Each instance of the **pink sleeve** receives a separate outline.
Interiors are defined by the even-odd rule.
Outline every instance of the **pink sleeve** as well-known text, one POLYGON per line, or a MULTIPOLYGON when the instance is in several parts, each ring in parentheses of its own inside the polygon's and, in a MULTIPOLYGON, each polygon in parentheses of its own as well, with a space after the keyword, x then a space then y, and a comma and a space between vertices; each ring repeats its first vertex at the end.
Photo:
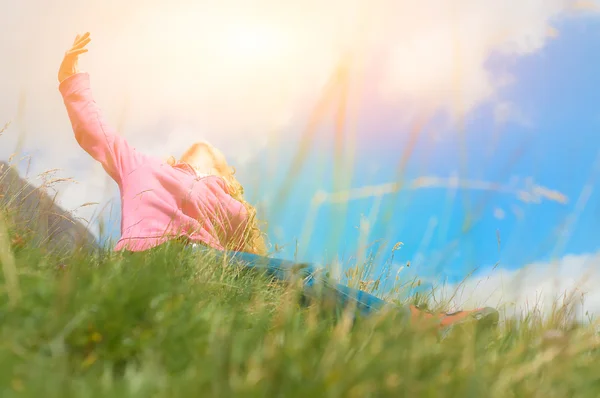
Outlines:
POLYGON ((96 103, 93 98, 91 91, 89 73, 78 73, 66 79, 60 84, 59 89, 63 97, 76 139, 80 146, 90 155, 100 163, 113 180, 119 184, 124 174, 143 161, 144 156, 136 153, 135 149, 130 147, 127 141, 106 124, 96 103))

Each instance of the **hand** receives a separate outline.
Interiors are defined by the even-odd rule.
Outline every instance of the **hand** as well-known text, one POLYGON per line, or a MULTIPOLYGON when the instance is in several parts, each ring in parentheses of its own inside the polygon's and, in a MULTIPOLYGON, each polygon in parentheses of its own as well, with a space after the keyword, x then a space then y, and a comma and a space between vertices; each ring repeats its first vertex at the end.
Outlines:
POLYGON ((79 55, 84 53, 89 50, 84 47, 91 41, 90 37, 90 33, 86 32, 83 36, 77 35, 71 49, 66 52, 58 72, 58 79, 60 84, 69 77, 79 72, 78 67, 78 59, 79 55))

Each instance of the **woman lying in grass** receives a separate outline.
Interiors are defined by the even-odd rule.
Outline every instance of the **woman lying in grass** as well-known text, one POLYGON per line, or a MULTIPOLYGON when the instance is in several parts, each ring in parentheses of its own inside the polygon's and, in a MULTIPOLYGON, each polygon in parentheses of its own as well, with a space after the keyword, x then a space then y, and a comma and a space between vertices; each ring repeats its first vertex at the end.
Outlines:
POLYGON ((139 153, 105 123, 91 93, 89 75, 78 71, 77 64, 78 56, 88 50, 84 47, 90 42, 89 33, 77 37, 71 49, 67 51, 58 73, 59 87, 78 143, 89 155, 102 164, 103 168, 119 186, 122 206, 121 237, 114 250, 145 251, 170 241, 178 241, 194 249, 213 252, 220 256, 230 256, 245 266, 265 271, 276 279, 285 280, 298 276, 302 278, 303 294, 310 299, 318 292, 334 299, 339 308, 351 307, 365 315, 385 307, 403 311, 410 319, 423 318, 437 321, 441 328, 471 320, 497 323, 498 312, 490 308, 444 314, 430 314, 413 306, 395 307, 368 293, 330 282, 325 277, 319 277, 313 266, 268 257, 263 235, 257 225, 255 209, 244 200, 242 187, 234 176, 234 172, 220 151, 206 142, 195 143, 177 161, 173 158, 166 162, 139 153))

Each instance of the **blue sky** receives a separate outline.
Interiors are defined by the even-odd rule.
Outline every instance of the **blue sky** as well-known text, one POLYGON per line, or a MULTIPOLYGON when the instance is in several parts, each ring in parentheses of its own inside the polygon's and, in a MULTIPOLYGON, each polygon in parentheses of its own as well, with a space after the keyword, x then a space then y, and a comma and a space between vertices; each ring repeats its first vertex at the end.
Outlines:
MULTIPOLYGON (((488 267, 498 262, 505 268, 514 269, 536 261, 545 261, 568 254, 592 253, 600 249, 596 232, 600 214, 600 199, 594 191, 581 211, 575 209, 585 184, 597 182, 600 169, 592 170, 600 154, 600 95, 597 75, 600 65, 596 49, 600 44, 600 22, 590 19, 567 22, 560 25, 560 36, 536 53, 518 59, 499 56, 489 58, 488 69, 495 71, 509 71, 515 78, 515 82, 499 92, 495 101, 479 106, 466 117, 463 140, 459 128, 440 115, 423 130, 403 175, 407 180, 425 175, 448 177, 453 171, 465 178, 509 184, 512 178, 519 178, 518 186, 524 187, 529 176, 537 184, 564 193, 568 198, 567 205, 546 199, 534 204, 523 203, 513 195, 502 193, 486 193, 474 190, 460 190, 451 202, 447 188, 425 189, 384 196, 383 205, 393 207, 391 220, 387 223, 381 215, 373 224, 368 241, 386 240, 378 264, 387 261, 392 245, 401 240, 405 245, 394 255, 397 263, 411 261, 414 272, 426 278, 445 279, 455 283, 476 267, 488 267), (494 122, 494 110, 499 102, 510 103, 514 116, 505 123, 494 122), (461 172, 460 144, 466 148, 467 167, 461 172), (462 230, 467 213, 473 218, 474 225, 468 233, 462 230), (565 229, 565 223, 576 214, 575 222, 565 229), (499 251, 497 233, 501 239, 499 251)), ((407 143, 410 128, 394 118, 393 112, 379 111, 368 106, 369 115, 360 115, 357 136, 358 145, 352 187, 394 182, 394 170, 407 143)), ((317 189, 331 190, 332 127, 325 124, 302 171, 281 219, 272 221, 271 234, 277 244, 288 244, 278 256, 291 257, 295 251, 295 240, 301 237, 310 201, 317 189)), ((345 222, 332 215, 333 206, 325 205, 320 209, 309 244, 301 252, 304 260, 322 262, 337 256, 347 258, 356 254, 359 233, 356 228, 362 214, 368 215, 376 199, 361 199, 349 203, 345 222), (331 247, 331 239, 337 227, 341 228, 341 243, 336 247, 331 247)), ((278 173, 273 181, 281 181, 287 171, 286 159, 294 147, 295 135, 291 135, 289 148, 280 148, 278 173)), ((251 173, 270 173, 265 163, 260 171, 244 170, 240 175, 251 181, 251 173)), ((274 184, 259 193, 265 197, 277 189, 274 184)), ((249 186, 250 197, 256 194, 249 186)))

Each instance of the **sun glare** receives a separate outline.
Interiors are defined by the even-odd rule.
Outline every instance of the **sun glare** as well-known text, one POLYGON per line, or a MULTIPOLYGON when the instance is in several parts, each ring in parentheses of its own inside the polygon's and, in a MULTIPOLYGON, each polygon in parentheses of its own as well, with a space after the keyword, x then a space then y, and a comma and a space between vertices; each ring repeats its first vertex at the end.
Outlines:
POLYGON ((235 26, 225 31, 222 46, 227 55, 245 62, 259 63, 269 61, 281 56, 284 48, 283 43, 284 32, 265 26, 247 24, 235 26))

